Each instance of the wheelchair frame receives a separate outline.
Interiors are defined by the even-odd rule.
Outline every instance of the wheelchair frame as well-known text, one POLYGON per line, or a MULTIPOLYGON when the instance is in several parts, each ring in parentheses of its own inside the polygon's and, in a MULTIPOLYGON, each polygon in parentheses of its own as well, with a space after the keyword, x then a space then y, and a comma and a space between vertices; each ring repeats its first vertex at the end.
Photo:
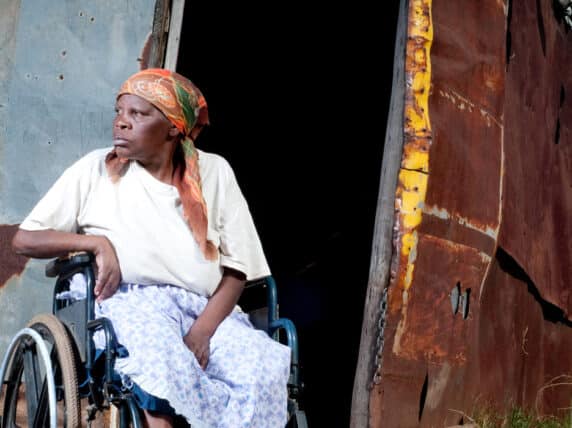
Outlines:
MULTIPOLYGON (((4 356, 0 367, 1 391, 5 393, 0 428, 11 428, 16 426, 20 389, 24 383, 28 427, 81 426, 85 421, 89 426, 98 413, 110 409, 112 403, 118 410, 118 427, 142 427, 140 412, 131 393, 122 389, 113 368, 119 349, 111 322, 105 318, 95 318, 93 254, 82 252, 51 261, 46 267, 46 276, 58 278, 54 287, 52 314, 42 314, 33 318, 31 322, 13 337, 4 356), (59 299, 57 295, 69 287, 69 278, 79 272, 84 273, 87 284, 87 297, 81 300, 59 299), (96 360, 93 333, 102 329, 105 338, 104 361, 96 360), (88 401, 87 414, 83 421, 80 409, 80 398, 88 401)), ((298 405, 302 387, 299 369, 297 332, 292 320, 279 317, 277 287, 273 277, 269 277, 247 283, 247 290, 260 285, 266 288, 267 315, 261 319, 251 318, 255 327, 263 329, 275 340, 282 341, 280 331, 284 332, 284 340, 291 350, 291 369, 288 384, 288 407, 289 417, 288 428, 307 428, 306 414, 298 405)))

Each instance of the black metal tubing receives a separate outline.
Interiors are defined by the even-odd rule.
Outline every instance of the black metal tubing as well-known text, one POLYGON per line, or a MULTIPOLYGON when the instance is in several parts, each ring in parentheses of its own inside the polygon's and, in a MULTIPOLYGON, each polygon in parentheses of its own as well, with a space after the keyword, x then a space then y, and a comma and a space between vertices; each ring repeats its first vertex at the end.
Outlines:
MULTIPOLYGON (((90 336, 98 330, 103 329, 105 340, 105 371, 104 375, 106 384, 110 384, 113 379, 113 368, 115 359, 117 343, 116 336, 112 325, 109 319, 103 317, 88 322, 87 330, 92 333, 90 336)), ((87 365, 85 366, 89 371, 93 366, 93 355, 89 354, 87 365)))
MULTIPOLYGON (((95 320, 95 296, 94 292, 95 284, 95 277, 93 268, 91 264, 84 267, 83 272, 86 278, 86 308, 87 319, 86 340, 86 368, 91 369, 93 362, 94 347, 93 340, 93 334, 90 325, 95 320)), ((106 348, 107 346, 107 330, 106 332, 106 348)))

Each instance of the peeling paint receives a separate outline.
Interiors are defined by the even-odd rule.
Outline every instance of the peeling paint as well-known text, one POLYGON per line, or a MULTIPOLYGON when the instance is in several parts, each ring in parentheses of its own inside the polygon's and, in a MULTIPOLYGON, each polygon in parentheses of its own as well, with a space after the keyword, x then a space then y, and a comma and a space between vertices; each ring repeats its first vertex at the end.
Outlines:
POLYGON ((477 105, 466 97, 451 89, 445 90, 439 88, 438 94, 452 103, 458 109, 462 111, 467 110, 469 113, 478 112, 482 118, 486 121, 488 127, 492 126, 493 124, 499 127, 502 127, 502 120, 497 118, 485 108, 477 105))
POLYGON ((401 338, 406 330, 407 320, 407 313, 408 291, 403 289, 402 295, 402 299, 401 318, 397 326, 393 343, 392 352, 397 355, 400 353, 401 343, 401 338))
POLYGON ((440 405, 452 371, 449 363, 445 362, 441 367, 435 378, 431 380, 428 390, 426 399, 425 404, 429 409, 436 409, 440 405))
POLYGON ((430 215, 437 217, 443 220, 447 220, 454 221, 460 225, 481 233, 486 235, 496 240, 498 236, 498 224, 494 229, 487 225, 480 225, 476 223, 470 219, 454 214, 449 213, 445 208, 440 208, 436 206, 429 206, 425 205, 423 209, 423 214, 430 215))
POLYGON ((404 148, 404 157, 402 161, 402 168, 408 170, 415 170, 427 173, 428 171, 428 161, 429 155, 427 150, 417 147, 413 147, 409 145, 404 148))
POLYGON ((402 169, 399 174, 399 180, 400 186, 398 189, 398 196, 400 200, 400 213, 402 217, 402 226, 407 229, 412 229, 416 227, 420 224, 423 210, 427 186, 428 175, 424 173, 416 171, 411 171, 402 169))
POLYGON ((406 291, 410 288, 413 278, 417 249, 418 237, 416 229, 421 222, 427 188, 429 167, 429 148, 431 144, 431 126, 429 117, 428 102, 430 92, 431 76, 430 50, 433 38, 433 30, 431 16, 431 0, 413 0, 410 7, 406 63, 405 67, 406 75, 405 132, 406 138, 396 194, 396 209, 398 213, 397 235, 401 238, 396 240, 397 251, 400 255, 398 274, 396 278, 399 287, 406 291))
POLYGON ((407 43, 406 76, 407 89, 406 94, 405 119, 406 127, 411 134, 421 136, 431 131, 428 109, 428 100, 430 92, 431 66, 429 53, 433 38, 433 28, 431 18, 431 0, 413 0, 411 7, 409 26, 409 38, 407 43))
POLYGON ((402 295, 400 311, 401 315, 395 334, 392 350, 397 356, 400 352, 402 339, 406 328, 408 316, 408 296, 414 275, 419 237, 416 229, 421 223, 428 183, 429 163, 429 148, 431 144, 431 127, 428 106, 428 102, 431 86, 431 73, 430 50, 433 38, 433 31, 431 13, 431 0, 413 0, 410 4, 405 70, 406 81, 404 119, 405 131, 405 140, 396 193, 395 206, 397 214, 396 235, 395 241, 397 258, 393 263, 397 268, 397 274, 392 280, 392 285, 402 290, 402 295))
POLYGON ((2 262, 0 265, 0 287, 2 287, 14 276, 21 275, 29 259, 27 257, 16 255, 11 248, 11 241, 19 225, 0 225, 0 259, 2 262))

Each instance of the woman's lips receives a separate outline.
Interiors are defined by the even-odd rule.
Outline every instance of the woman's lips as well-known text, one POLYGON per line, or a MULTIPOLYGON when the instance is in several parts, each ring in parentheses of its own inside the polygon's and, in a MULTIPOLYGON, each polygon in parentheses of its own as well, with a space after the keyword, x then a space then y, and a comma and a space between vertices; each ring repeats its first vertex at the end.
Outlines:
POLYGON ((128 141, 122 138, 114 138, 114 146, 117 147, 124 147, 128 145, 128 141))

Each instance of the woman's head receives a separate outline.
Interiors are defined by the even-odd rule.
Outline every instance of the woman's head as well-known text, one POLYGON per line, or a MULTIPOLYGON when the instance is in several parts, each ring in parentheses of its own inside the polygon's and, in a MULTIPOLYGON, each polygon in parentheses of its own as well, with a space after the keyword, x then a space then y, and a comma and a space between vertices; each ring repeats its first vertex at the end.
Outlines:
POLYGON ((163 69, 154 68, 140 71, 134 74, 125 81, 118 92, 117 98, 124 94, 131 94, 139 96, 155 106, 174 124, 184 137, 190 137, 194 140, 202 128, 209 123, 208 116, 208 110, 205 98, 197 87, 189 80, 178 73, 163 69))

